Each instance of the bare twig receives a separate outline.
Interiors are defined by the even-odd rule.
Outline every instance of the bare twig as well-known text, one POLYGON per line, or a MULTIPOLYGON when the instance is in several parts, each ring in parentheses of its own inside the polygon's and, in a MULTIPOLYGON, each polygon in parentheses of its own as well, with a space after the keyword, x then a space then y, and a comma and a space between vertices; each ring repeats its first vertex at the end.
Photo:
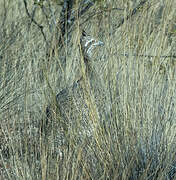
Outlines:
POLYGON ((6 19, 7 19, 7 12, 6 1, 4 0, 3 7, 4 5, 3 9, 4 7, 4 13, 2 22, 2 26, 0 27, 4 27, 6 19))
POLYGON ((59 43, 60 45, 62 41, 63 43, 63 37, 64 37, 66 32, 69 28, 71 25, 70 26, 71 22, 70 19, 72 8, 73 8, 74 0, 64 0, 64 2, 61 13, 60 14, 60 26, 61 34, 59 38, 59 43))
POLYGON ((74 11, 73 11, 72 7, 73 9, 74 0, 65 0, 62 11, 60 17, 60 26, 61 34, 59 40, 59 44, 64 45, 61 43, 63 40, 63 38, 67 32, 66 38, 68 39, 68 37, 72 30, 71 29, 71 28, 74 24, 76 19, 79 18, 86 12, 94 5, 94 1, 92 0, 86 1, 88 0, 83 0, 80 5, 78 9, 74 11), (67 3, 69 2, 70 4, 67 3))
MULTIPOLYGON (((36 10, 36 6, 35 5, 32 11, 31 17, 33 17, 30 19, 35 19, 34 18, 36 10)), ((32 20, 31 20, 29 24, 28 25, 28 31, 30 29, 32 22, 32 20)))
POLYGON ((26 0, 23 0, 26 12, 28 16, 35 25, 37 25, 37 26, 40 30, 46 43, 47 43, 46 35, 45 34, 43 30, 44 27, 37 22, 34 18, 34 12, 32 15, 29 13, 26 0))
POLYGON ((151 55, 137 54, 130 54, 124 53, 126 54, 119 54, 126 57, 134 56, 137 57, 141 57, 154 58, 158 58, 156 57, 161 58, 176 58, 176 55, 165 55, 159 56, 151 55))
POLYGON ((115 28, 116 28, 111 34, 111 35, 115 33, 117 29, 121 27, 124 23, 124 22, 128 20, 132 17, 143 8, 145 4, 148 0, 143 0, 132 10, 133 11, 128 14, 130 15, 127 15, 127 17, 122 18, 120 22, 115 28))
POLYGON ((121 11, 125 9, 117 8, 107 8, 109 9, 104 9, 100 11, 96 12, 98 11, 94 12, 87 17, 80 25, 82 25, 88 21, 89 19, 99 15, 105 12, 118 11, 116 10, 121 11))

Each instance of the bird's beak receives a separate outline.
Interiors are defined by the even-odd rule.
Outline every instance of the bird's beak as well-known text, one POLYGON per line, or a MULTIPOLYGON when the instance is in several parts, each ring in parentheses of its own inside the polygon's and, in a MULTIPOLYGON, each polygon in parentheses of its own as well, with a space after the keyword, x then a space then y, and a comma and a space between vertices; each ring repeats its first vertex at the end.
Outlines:
POLYGON ((98 41, 93 45, 96 46, 104 46, 104 43, 102 41, 98 41))

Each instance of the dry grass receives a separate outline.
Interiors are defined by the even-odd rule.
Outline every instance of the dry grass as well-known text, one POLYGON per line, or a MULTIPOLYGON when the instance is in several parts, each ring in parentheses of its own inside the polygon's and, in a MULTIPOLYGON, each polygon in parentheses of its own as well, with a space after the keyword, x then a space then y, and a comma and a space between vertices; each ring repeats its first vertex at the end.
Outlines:
MULTIPOLYGON (((59 126, 60 118, 57 114, 50 124, 47 135, 41 134, 40 129, 41 124, 45 119, 45 111, 48 104, 53 103, 55 95, 61 90, 74 82, 77 76, 80 56, 78 39, 79 35, 78 28, 74 29, 73 35, 69 46, 63 50, 57 51, 57 33, 51 17, 46 18, 38 6, 36 20, 43 25, 50 49, 48 49, 41 33, 36 25, 32 24, 26 14, 22 0, 17 3, 12 1, 6 1, 0 0, 0 18, 1 22, 0 37, 0 116, 1 123, 0 130, 0 179, 87 179, 154 179, 163 180, 176 178, 176 146, 175 142, 176 102, 176 83, 175 64, 176 58, 159 58, 163 55, 174 54, 176 50, 176 5, 174 0, 165 0, 163 4, 157 0, 153 0, 151 4, 147 4, 132 18, 125 22, 121 27, 117 28, 120 18, 125 17, 136 4, 131 1, 104 1, 103 6, 108 7, 109 11, 98 14, 84 22, 88 15, 102 8, 100 3, 77 22, 90 34, 102 40, 106 44, 98 53, 94 66, 99 76, 104 83, 101 88, 108 98, 106 102, 106 111, 101 113, 101 120, 97 119, 98 108, 92 102, 93 97, 87 98, 92 115, 90 120, 94 127, 91 136, 80 137, 79 126, 81 117, 72 129, 65 131, 59 126), (153 58, 134 56, 134 54, 155 55, 153 58), (46 51, 51 53, 54 47, 55 53, 48 58, 46 51), (109 10, 115 7, 123 9, 121 10, 109 10), (66 64, 62 63, 66 56, 66 64), (128 57, 122 54, 128 53, 128 57)), ((52 9, 59 18, 60 7, 52 3, 52 9)), ((32 0, 28 4, 32 10, 32 0)), ((46 5, 47 13, 51 13, 46 5)), ((93 82, 98 86, 97 82, 93 82)))

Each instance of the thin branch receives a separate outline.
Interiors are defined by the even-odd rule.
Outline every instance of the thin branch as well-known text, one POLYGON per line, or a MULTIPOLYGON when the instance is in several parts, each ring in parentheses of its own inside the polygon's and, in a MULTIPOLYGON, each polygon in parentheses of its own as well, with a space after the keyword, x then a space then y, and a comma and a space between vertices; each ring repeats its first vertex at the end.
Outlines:
POLYGON ((3 7, 4 5, 3 9, 4 7, 4 13, 2 22, 2 26, 0 27, 4 27, 5 26, 5 22, 7 18, 7 12, 6 1, 4 0, 3 7))
POLYGON ((116 10, 121 11, 125 9, 117 8, 110 8, 108 9, 104 9, 100 11, 96 12, 94 12, 87 17, 80 25, 83 25, 85 23, 91 18, 96 17, 94 16, 99 15, 105 12, 118 11, 116 10))
POLYGON ((59 38, 59 44, 63 41, 63 37, 64 37, 67 30, 69 29, 71 21, 70 20, 71 13, 73 6, 74 0, 64 0, 64 2, 60 15, 60 26, 61 34, 59 38))
POLYGON ((23 0, 26 12, 28 16, 35 25, 37 25, 37 26, 40 30, 46 43, 47 43, 46 37, 44 32, 43 29, 44 27, 38 23, 37 22, 34 18, 34 14, 31 15, 28 10, 27 4, 26 0, 23 0))
MULTIPOLYGON (((36 6, 35 5, 32 11, 31 17, 33 17, 30 19, 34 19, 35 14, 36 10, 36 6)), ((32 22, 32 20, 30 20, 30 23, 28 25, 28 31, 30 29, 32 22)))
POLYGON ((126 54, 119 54, 124 56, 127 57, 133 56, 136 57, 141 57, 154 58, 158 58, 156 57, 161 58, 176 58, 176 55, 166 55, 158 56, 152 55, 148 55, 138 54, 140 55, 136 54, 130 54, 124 53, 126 54))
POLYGON ((74 11, 72 9, 72 5, 73 7, 74 0, 65 0, 62 11, 60 17, 60 24, 61 34, 59 40, 59 44, 63 45, 63 43, 61 43, 63 40, 63 38, 67 32, 67 38, 72 31, 71 27, 73 26, 77 18, 79 18, 85 13, 94 5, 94 1, 90 0, 88 1, 86 0, 82 1, 78 9, 74 11), (68 2, 71 2, 72 4, 71 3, 68 7, 68 2))
POLYGON ((116 27, 116 28, 111 34, 111 35, 115 33, 117 29, 121 27, 124 23, 124 22, 128 20, 132 17, 143 8, 145 4, 148 0, 144 0, 142 1, 133 9, 131 13, 128 13, 130 14, 126 16, 128 17, 124 17, 116 27))

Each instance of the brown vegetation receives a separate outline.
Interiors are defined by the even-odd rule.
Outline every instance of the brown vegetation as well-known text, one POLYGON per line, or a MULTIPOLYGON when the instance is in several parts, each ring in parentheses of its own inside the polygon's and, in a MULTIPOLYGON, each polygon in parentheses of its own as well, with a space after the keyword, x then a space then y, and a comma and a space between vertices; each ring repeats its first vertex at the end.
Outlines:
POLYGON ((176 96, 175 60, 176 44, 176 5, 174 0, 157 1, 105 0, 89 4, 92 1, 75 1, 67 6, 67 11, 63 7, 65 1, 55 1, 43 0, 39 2, 31 0, 8 1, 0 0, 0 119, 1 123, 0 130, 0 179, 124 179, 155 179, 176 179, 176 148, 175 144, 176 96), (57 103, 56 94, 61 102, 63 91, 79 80, 81 74, 83 78, 82 82, 87 88, 79 89, 79 92, 85 94, 87 89, 86 104, 89 114, 87 126, 81 125, 83 112, 81 106, 67 106, 69 114, 75 119, 73 124, 66 123, 66 119, 71 120, 53 109, 52 120, 47 124, 46 109, 49 104, 56 108, 57 103), (90 86, 88 82, 82 54, 80 50, 80 33, 81 29, 104 42, 104 46, 96 51, 93 58, 92 64, 96 73, 92 75, 90 86), (74 112, 72 107, 80 109, 74 112), (86 134, 80 129, 88 130, 86 134), (44 123, 48 125, 43 128, 44 123))

